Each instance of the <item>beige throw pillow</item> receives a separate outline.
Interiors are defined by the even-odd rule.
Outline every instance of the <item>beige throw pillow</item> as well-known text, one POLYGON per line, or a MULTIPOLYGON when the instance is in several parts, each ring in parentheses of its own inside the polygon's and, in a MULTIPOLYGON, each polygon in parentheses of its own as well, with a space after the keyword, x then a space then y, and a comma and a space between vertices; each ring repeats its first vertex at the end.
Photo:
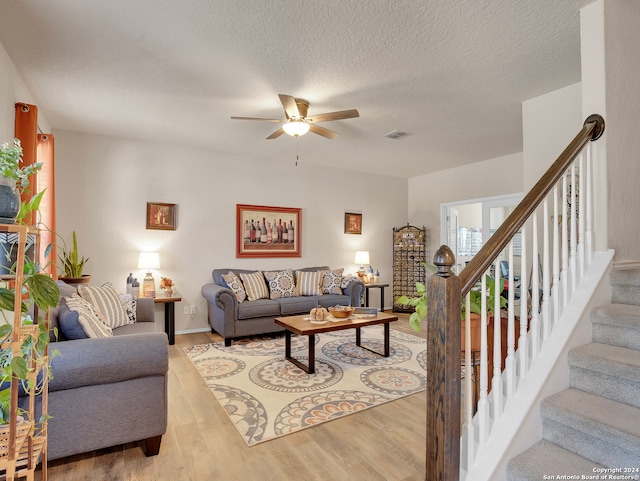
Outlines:
POLYGON ((261 271, 249 274, 241 273, 240 274, 249 301, 261 299, 269 299, 269 292, 265 282, 265 279, 261 271))
POLYGON ((69 309, 78 313, 78 321, 89 338, 110 337, 113 335, 112 330, 104 321, 89 302, 75 294, 70 298, 65 298, 65 301, 69 309))
POLYGON ((306 271, 296 271, 298 295, 302 296, 311 296, 322 295, 322 284, 325 271, 319 270, 321 271, 314 271, 310 272, 306 271))
POLYGON ((232 272, 230 272, 221 276, 224 281, 227 285, 229 289, 233 291, 239 303, 243 302, 247 297, 246 292, 243 285, 241 280, 232 272))
POLYGON ((129 324, 130 320, 118 294, 109 282, 100 287, 92 287, 82 285, 78 286, 78 292, 80 296, 87 301, 106 319, 107 325, 113 329, 119 327, 129 324))

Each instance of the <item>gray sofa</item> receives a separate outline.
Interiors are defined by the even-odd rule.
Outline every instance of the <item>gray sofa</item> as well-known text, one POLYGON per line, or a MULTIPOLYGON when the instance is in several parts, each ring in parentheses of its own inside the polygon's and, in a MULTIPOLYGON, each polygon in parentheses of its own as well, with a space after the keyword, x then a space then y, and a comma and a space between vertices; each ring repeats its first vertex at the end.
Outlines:
MULTIPOLYGON (((232 340, 247 336, 279 332, 284 330, 274 322, 275 317, 308 313, 315 307, 329 307, 337 305, 344 305, 361 306, 361 300, 364 289, 364 284, 356 278, 342 289, 342 294, 326 294, 314 296, 301 296, 271 299, 246 300, 239 303, 233 291, 229 289, 221 276, 232 272, 239 276, 242 272, 246 274, 257 272, 255 270, 233 269, 225 268, 212 270, 213 282, 204 285, 200 291, 207 302, 208 319, 212 332, 216 332, 224 338, 226 347, 231 345, 232 340)), ((308 272, 322 270, 330 270, 326 265, 295 270, 308 272)))
POLYGON ((52 310, 50 322, 51 327, 58 327, 59 341, 50 343, 50 351, 56 349, 61 353, 51 361, 51 369, 54 377, 49 384, 48 412, 51 417, 48 423, 48 459, 54 459, 136 441, 146 441, 141 445, 147 456, 158 454, 162 435, 166 432, 167 418, 168 343, 166 334, 159 331, 154 321, 154 304, 151 298, 139 298, 137 304, 135 323, 113 329, 113 337, 65 340, 60 328, 58 316, 63 307, 52 310))

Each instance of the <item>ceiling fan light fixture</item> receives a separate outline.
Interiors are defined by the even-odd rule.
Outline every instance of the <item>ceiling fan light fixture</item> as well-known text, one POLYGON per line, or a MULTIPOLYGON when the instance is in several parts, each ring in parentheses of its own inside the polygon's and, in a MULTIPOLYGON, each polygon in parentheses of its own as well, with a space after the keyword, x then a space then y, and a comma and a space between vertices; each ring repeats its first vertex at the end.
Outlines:
POLYGON ((309 124, 301 120, 290 120, 283 125, 282 128, 288 135, 293 136, 302 136, 308 132, 310 128, 309 124))

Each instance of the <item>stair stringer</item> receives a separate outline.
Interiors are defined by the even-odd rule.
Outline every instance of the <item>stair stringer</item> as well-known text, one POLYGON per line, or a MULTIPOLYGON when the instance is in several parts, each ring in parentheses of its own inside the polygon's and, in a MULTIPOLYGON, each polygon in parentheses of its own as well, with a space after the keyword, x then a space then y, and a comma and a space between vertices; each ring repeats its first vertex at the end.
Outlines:
POLYGON ((478 448, 474 463, 466 472, 461 472, 460 481, 507 481, 506 466, 510 459, 542 439, 542 425, 540 413, 540 402, 547 397, 569 387, 569 375, 568 352, 572 349, 592 342, 592 325, 590 321, 590 313, 593 308, 609 303, 611 298, 611 286, 609 280, 614 250, 594 253, 593 260, 563 313, 559 323, 554 327, 551 336, 545 343, 537 357, 531 364, 524 383, 506 405, 503 415, 492 426, 492 430, 486 443, 478 448))

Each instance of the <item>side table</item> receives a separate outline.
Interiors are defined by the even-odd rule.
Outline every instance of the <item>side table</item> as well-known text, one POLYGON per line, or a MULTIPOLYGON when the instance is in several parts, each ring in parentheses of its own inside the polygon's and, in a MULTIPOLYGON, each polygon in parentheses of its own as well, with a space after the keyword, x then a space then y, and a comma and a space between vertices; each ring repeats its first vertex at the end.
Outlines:
POLYGON ((373 283, 369 284, 365 284, 365 307, 369 307, 369 294, 370 296, 369 289, 376 288, 380 289, 381 294, 380 295, 381 298, 380 303, 381 304, 380 309, 384 313, 384 291, 385 287, 389 287, 389 284, 373 283))
POLYGON ((182 300, 180 296, 175 292, 170 296, 168 296, 163 293, 157 293, 154 299, 154 304, 164 304, 165 312, 165 331, 168 337, 169 344, 171 345, 175 344, 175 303, 182 300))

